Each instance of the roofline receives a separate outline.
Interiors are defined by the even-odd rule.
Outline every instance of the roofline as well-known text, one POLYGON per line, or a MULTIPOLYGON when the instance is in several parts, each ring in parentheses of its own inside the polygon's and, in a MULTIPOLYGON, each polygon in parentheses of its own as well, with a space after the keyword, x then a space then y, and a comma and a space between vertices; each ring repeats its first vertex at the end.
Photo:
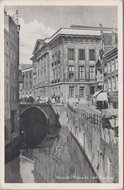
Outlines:
POLYGON ((48 39, 49 40, 50 39, 55 35, 62 29, 69 29, 67 28, 61 28, 63 27, 59 28, 50 38, 45 38, 44 41, 48 39))
POLYGON ((100 35, 91 35, 77 34, 68 34, 64 33, 66 34, 62 33, 64 34, 59 34, 55 36, 56 37, 52 39, 47 43, 49 44, 50 43, 58 37, 61 37, 67 35, 65 36, 69 35, 68 36, 70 35, 72 36, 81 37, 92 36, 97 38, 101 38, 100 35))
MULTIPOLYGON (((61 34, 61 32, 59 35, 59 31, 61 31, 63 29, 73 30, 71 29, 76 30, 86 30, 91 29, 89 30, 94 30, 98 31, 99 30, 100 32, 100 27, 92 26, 87 26, 75 25, 71 25, 70 28, 64 27, 59 28, 50 38, 47 38, 43 39, 43 40, 45 44, 49 44, 51 42, 59 36, 70 35, 77 36, 75 35, 80 36, 87 36, 82 34, 65 34, 67 33, 63 34, 65 33, 61 34), (47 43, 46 40, 49 40, 47 43), (76 28, 73 28, 74 27, 76 28)), ((106 32, 108 29, 108 31, 112 31, 114 29, 110 27, 103 27, 103 31, 105 28, 106 32)), ((98 38, 99 35, 88 35, 88 36, 92 36, 94 36, 98 38)), ((31 61, 34 57, 34 55, 30 58, 31 61)), ((36 42, 39 40, 41 39, 36 39, 38 40, 36 42)), ((39 51, 38 49, 37 52, 39 51)), ((34 53, 34 51, 32 52, 34 53)))
MULTIPOLYGON (((67 27, 62 27, 58 29, 50 38, 46 38, 44 39, 44 42, 45 40, 49 40, 54 37, 61 30, 64 29, 72 30, 73 29, 73 30, 83 30, 78 28, 71 28, 71 27, 70 28, 67 28, 67 27)), ((87 29, 88 28, 88 26, 84 26, 84 28, 83 29, 87 29)), ((99 30, 100 30, 100 27, 98 27, 99 30)), ((91 26, 89 26, 89 29, 91 26)), ((73 34, 73 35, 76 35, 76 34, 73 34)), ((97 27, 96 28, 97 28, 97 27)), ((64 35, 64 34, 63 35, 64 35)), ((65 34, 66 35, 66 34, 65 34)), ((69 35, 69 34, 68 34, 69 35)))
MULTIPOLYGON (((44 46, 46 44, 47 45, 55 39, 60 36, 69 35, 76 36, 80 37, 78 36, 87 36, 87 35, 81 34, 65 34, 67 33, 63 34, 65 33, 61 34, 61 32, 59 35, 59 31, 61 31, 63 29, 73 30, 71 29, 76 30, 81 30, 83 29, 71 28, 62 27, 60 28, 49 38, 47 38, 43 39, 44 43, 44 46), (46 40, 49 40, 49 42, 46 42, 46 40)), ((88 35, 89 36, 94 36, 98 38, 99 37, 101 36, 99 35, 88 35)), ((43 40, 41 39, 37 39, 35 45, 35 47, 34 48, 35 50, 36 44, 39 40, 43 40)), ((33 55, 30 59, 31 60, 33 60, 34 56, 34 54, 33 55)), ((39 51, 38 49, 35 53, 37 53, 39 51)), ((33 49, 33 54, 34 52, 34 51, 33 49)))
MULTIPOLYGON (((83 29, 87 28, 92 29, 96 29, 100 30, 100 27, 98 26, 88 26, 80 25, 76 25, 72 24, 70 27, 72 30, 72 28, 75 29, 79 28, 82 29, 83 27, 83 29), (74 27, 76 28, 73 28, 74 27)), ((108 26, 104 27, 103 25, 103 28, 102 26, 103 30, 113 30, 113 28, 111 27, 106 27, 108 26)), ((114 29, 117 30, 117 28, 114 29)))

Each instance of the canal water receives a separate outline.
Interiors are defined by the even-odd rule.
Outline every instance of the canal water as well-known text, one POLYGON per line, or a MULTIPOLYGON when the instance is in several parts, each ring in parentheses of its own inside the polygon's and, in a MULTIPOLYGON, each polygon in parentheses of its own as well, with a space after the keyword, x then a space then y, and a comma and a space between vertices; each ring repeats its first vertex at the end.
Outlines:
POLYGON ((97 183, 99 182, 91 166, 83 152, 76 141, 70 133, 67 126, 67 121, 66 114, 61 116, 60 121, 62 125, 59 135, 57 138, 47 138, 47 142, 42 147, 33 149, 21 149, 19 157, 16 158, 10 162, 8 162, 5 166, 5 183, 97 183))

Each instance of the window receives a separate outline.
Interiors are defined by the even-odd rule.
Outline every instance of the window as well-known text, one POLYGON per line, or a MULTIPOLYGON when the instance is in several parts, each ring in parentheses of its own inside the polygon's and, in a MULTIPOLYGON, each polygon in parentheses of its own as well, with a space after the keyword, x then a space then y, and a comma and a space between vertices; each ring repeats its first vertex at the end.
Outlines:
POLYGON ((79 66, 79 79, 85 79, 85 67, 83 66, 79 66))
POLYGON ((112 90, 115 91, 115 77, 112 77, 112 90))
POLYGON ((94 61, 96 58, 95 49, 90 49, 89 52, 89 60, 93 61, 92 60, 94 61))
POLYGON ((14 74, 13 78, 16 79, 16 69, 15 71, 16 67, 13 72, 13 76, 14 74))
POLYGON ((69 96, 72 97, 74 96, 74 87, 70 86, 72 87, 69 87, 69 96))
POLYGON ((58 60, 60 60, 60 53, 61 53, 59 49, 58 54, 58 60))
POLYGON ((14 101, 16 101, 16 91, 14 89, 14 101))
POLYGON ((118 68, 118 61, 116 57, 115 62, 115 70, 119 69, 118 68))
POLYGON ((95 67, 94 66, 90 66, 90 79, 95 79, 95 67))
POLYGON ((30 80, 30 88, 32 88, 32 82, 30 80))
POLYGON ((28 78, 28 72, 25 72, 25 77, 28 78))
POLYGON ((118 90, 118 75, 116 75, 116 90, 118 90))
POLYGON ((68 59, 70 60, 74 60, 75 56, 75 52, 74 49, 68 49, 68 59))
POLYGON ((28 83, 26 81, 25 85, 25 89, 28 89, 28 83))
POLYGON ((114 71, 114 67, 115 63, 113 59, 111 63, 112 65, 112 73, 114 71))
POLYGON ((111 81, 109 77, 108 80, 108 90, 111 91, 111 81))
POLYGON ((32 71, 29 71, 29 77, 32 78, 32 71))
POLYGON ((108 63, 108 73, 112 72, 111 71, 111 65, 109 61, 108 63))
POLYGON ((61 77, 61 67, 58 67, 58 79, 62 78, 61 77))
POLYGON ((56 66, 56 79, 58 79, 58 68, 56 66))
POLYGON ((104 73, 107 73, 107 66, 105 66, 104 71, 104 73))
POLYGON ((85 60, 85 50, 83 49, 79 49, 79 60, 85 60))
POLYGON ((16 58, 16 53, 14 49, 13 54, 14 61, 16 58))
POLYGON ((73 79, 74 77, 74 66, 69 66, 69 79, 73 79))
POLYGON ((53 79, 55 79, 55 69, 53 67, 53 79))
POLYGON ((13 52, 11 48, 10 50, 10 56, 12 59, 13 56, 13 52))
POLYGON ((95 90, 94 91, 94 86, 91 86, 90 89, 90 95, 93 95, 95 90))
POLYGON ((84 97, 84 87, 81 86, 79 91, 80 97, 84 97))

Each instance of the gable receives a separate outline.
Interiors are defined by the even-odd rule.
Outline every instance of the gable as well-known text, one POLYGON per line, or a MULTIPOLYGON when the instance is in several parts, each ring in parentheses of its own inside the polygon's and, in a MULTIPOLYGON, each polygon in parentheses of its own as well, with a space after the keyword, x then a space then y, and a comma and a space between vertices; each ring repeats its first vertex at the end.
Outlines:
POLYGON ((33 49, 33 54, 35 54, 38 50, 39 49, 44 45, 44 41, 42 39, 38 39, 35 44, 34 51, 33 49))

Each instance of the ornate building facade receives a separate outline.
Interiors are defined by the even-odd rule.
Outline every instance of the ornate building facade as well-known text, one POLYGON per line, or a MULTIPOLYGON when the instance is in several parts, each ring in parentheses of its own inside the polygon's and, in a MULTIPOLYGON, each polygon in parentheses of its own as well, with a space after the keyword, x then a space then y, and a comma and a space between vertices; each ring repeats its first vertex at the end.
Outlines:
POLYGON ((100 46, 100 42, 101 40, 99 28, 87 27, 77 28, 79 27, 72 27, 68 28, 62 28, 55 33, 51 38, 43 40, 37 40, 33 53, 31 60, 33 61, 34 72, 33 70, 33 85, 34 89, 35 97, 39 96, 40 97, 55 97, 58 101, 62 102, 73 101, 76 97, 83 101, 87 100, 95 91, 96 87, 96 78, 95 69, 96 61, 98 57, 100 46))

